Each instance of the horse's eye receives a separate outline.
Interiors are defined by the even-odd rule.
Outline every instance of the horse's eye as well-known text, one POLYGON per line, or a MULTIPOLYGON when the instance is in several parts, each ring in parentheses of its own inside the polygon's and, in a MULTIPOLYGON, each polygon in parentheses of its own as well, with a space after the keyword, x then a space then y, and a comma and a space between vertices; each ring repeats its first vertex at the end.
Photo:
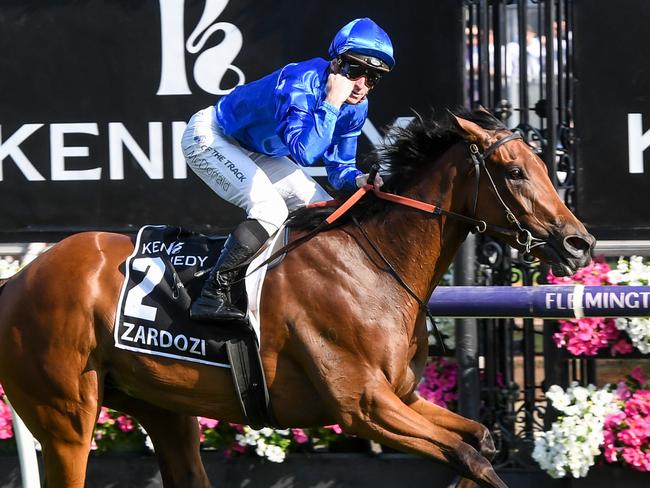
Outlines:
POLYGON ((523 179, 524 177, 524 173, 522 169, 518 167, 511 167, 507 172, 507 174, 508 178, 513 179, 523 179))

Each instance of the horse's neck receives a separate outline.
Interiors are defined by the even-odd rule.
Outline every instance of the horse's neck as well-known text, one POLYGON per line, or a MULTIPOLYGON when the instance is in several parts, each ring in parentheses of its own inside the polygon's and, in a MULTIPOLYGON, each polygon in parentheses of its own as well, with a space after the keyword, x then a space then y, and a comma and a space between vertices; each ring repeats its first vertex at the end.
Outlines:
MULTIPOLYGON (((452 218, 435 217, 430 214, 400 207, 396 205, 382 217, 377 218, 371 232, 379 247, 403 278, 421 298, 427 298, 428 294, 441 279, 448 268, 468 232, 467 227, 452 218)), ((464 161, 463 146, 455 145, 441 156, 415 186, 411 188, 405 196, 437 205, 444 209, 459 213, 466 212, 467 197, 461 189, 467 173, 459 161, 464 161)))

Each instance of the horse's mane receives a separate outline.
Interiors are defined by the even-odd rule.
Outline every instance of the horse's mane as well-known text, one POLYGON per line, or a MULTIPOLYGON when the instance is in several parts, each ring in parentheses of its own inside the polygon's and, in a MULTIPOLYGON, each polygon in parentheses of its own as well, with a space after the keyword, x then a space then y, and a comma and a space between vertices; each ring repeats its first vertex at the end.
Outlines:
POLYGON ((5 283, 9 281, 8 279, 0 279, 0 294, 2 293, 3 285, 4 287, 5 283))
MULTIPOLYGON (((399 194, 411 185, 414 177, 424 165, 430 164, 440 155, 454 144, 463 139, 464 135, 449 112, 445 111, 440 115, 433 114, 427 118, 417 116, 405 127, 393 127, 387 133, 384 144, 378 146, 365 157, 361 166, 366 167, 375 162, 380 164, 382 177, 386 182, 381 190, 399 194)), ((290 214, 289 227, 304 228, 312 228, 323 220, 334 209, 316 209, 302 208, 290 214)), ((456 109, 453 114, 477 124, 487 130, 498 130, 506 128, 501 122, 485 110, 470 111, 465 109, 456 109)), ((359 215, 368 212, 377 213, 390 204, 377 198, 365 198, 349 211, 350 215, 359 215)), ((338 195, 343 199, 350 195, 338 195)))

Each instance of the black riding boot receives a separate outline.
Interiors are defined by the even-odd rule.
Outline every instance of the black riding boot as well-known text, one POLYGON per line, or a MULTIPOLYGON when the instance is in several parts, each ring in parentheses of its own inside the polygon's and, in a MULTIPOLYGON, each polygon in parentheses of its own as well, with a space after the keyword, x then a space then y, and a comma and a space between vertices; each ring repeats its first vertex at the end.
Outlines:
POLYGON ((190 317, 195 321, 243 320, 246 314, 231 303, 230 292, 230 287, 240 274, 241 270, 237 269, 228 271, 229 269, 243 263, 257 252, 269 236, 265 229, 255 220, 246 220, 239 225, 226 241, 217 262, 211 271, 203 286, 200 297, 193 303, 190 309, 190 317))

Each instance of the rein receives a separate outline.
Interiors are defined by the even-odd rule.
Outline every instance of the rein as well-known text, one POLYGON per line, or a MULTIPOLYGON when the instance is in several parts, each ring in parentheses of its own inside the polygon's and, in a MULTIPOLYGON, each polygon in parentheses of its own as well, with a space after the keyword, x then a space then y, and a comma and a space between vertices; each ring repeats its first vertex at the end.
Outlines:
MULTIPOLYGON (((444 215, 465 222, 473 227, 472 232, 485 233, 488 229, 504 236, 514 237, 517 243, 523 247, 527 254, 535 247, 545 244, 546 241, 532 236, 531 232, 524 227, 507 205, 500 194, 486 164, 486 160, 502 145, 510 141, 522 139, 520 133, 512 133, 497 141, 487 148, 482 155, 476 143, 471 143, 468 147, 472 161, 475 167, 476 181, 472 207, 472 215, 476 214, 478 196, 480 181, 481 169, 485 172, 493 190, 505 211, 507 220, 517 229, 510 229, 490 224, 483 220, 461 214, 430 204, 399 195, 385 192, 375 189, 371 184, 367 184, 358 190, 324 221, 328 224, 331 224, 344 214, 369 191, 372 190, 376 197, 402 205, 417 209, 435 216, 444 215)), ((337 205, 339 200, 332 200, 325 202, 318 202, 307 207, 323 207, 337 205)))
MULTIPOLYGON (((282 247, 246 275, 248 276, 262 267, 301 245, 332 224, 352 207, 368 192, 372 190, 376 197, 425 212, 435 216, 444 215, 466 223, 473 227, 472 232, 483 233, 490 230, 503 236, 513 237, 524 249, 527 254, 535 247, 546 244, 546 241, 532 236, 531 232, 524 227, 507 205, 500 194, 486 164, 486 160, 501 146, 510 141, 523 139, 519 133, 512 133, 507 136, 496 141, 481 154, 478 146, 474 143, 469 144, 468 149, 476 172, 476 181, 471 214, 475 216, 478 197, 481 169, 485 171, 491 186, 506 214, 506 219, 517 229, 510 229, 489 224, 485 221, 464 215, 430 204, 399 195, 385 192, 375 189, 372 183, 379 167, 374 165, 370 172, 367 184, 360 188, 342 204, 328 217, 306 234, 282 247)), ((376 247, 354 216, 353 221, 377 253, 389 268, 390 272, 405 290, 415 299, 426 312, 433 324, 440 343, 444 351, 444 344, 426 303, 419 298, 376 247)), ((339 205, 338 199, 308 205, 308 207, 323 207, 339 205)), ((260 251, 244 262, 228 270, 240 269, 248 265, 259 255, 260 251)))
POLYGON ((446 348, 444 344, 443 338, 438 328, 434 317, 433 316, 427 303, 424 302, 406 282, 395 268, 371 239, 365 230, 355 216, 352 216, 352 221, 362 234, 375 252, 388 267, 386 271, 397 281, 418 304, 420 310, 424 310, 431 322, 438 342, 444 354, 446 352, 446 348))

